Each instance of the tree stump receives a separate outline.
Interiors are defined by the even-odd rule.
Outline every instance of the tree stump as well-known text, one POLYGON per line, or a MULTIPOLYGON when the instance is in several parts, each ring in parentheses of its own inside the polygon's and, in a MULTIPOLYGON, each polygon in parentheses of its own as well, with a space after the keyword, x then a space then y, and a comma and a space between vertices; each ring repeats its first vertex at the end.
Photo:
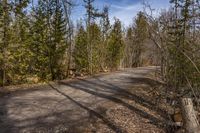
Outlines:
POLYGON ((181 109, 183 118, 184 126, 184 127, 186 131, 186 133, 200 133, 199 120, 198 122, 197 116, 194 109, 192 99, 190 98, 181 98, 181 109))

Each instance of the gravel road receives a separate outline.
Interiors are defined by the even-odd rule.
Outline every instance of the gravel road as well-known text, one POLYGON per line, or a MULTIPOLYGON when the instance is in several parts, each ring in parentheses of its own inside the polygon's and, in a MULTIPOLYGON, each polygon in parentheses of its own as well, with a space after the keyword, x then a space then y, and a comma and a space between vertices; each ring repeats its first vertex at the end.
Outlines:
POLYGON ((125 126, 119 121, 113 119, 117 113, 112 109, 119 108, 117 109, 123 108, 133 113, 136 118, 129 121, 136 124, 131 126, 138 129, 139 132, 145 131, 149 133, 150 129, 152 132, 163 132, 154 124, 152 124, 149 118, 154 119, 160 119, 148 113, 145 109, 154 110, 149 106, 153 105, 151 100, 149 101, 140 94, 137 88, 146 87, 151 87, 158 84, 157 80, 153 80, 151 76, 158 68, 156 67, 141 67, 143 68, 130 69, 126 69, 108 74, 103 74, 89 78, 85 78, 68 81, 61 81, 57 83, 52 83, 48 85, 44 85, 20 91, 13 92, 0 98, 0 133, 72 133, 115 132, 123 133, 129 132, 131 133, 137 130, 132 131, 127 128, 129 117, 123 119, 125 126), (137 125, 137 123, 144 123, 142 127, 137 125), (149 130, 144 129, 149 126, 149 130), (147 125, 145 127, 145 121, 147 125))

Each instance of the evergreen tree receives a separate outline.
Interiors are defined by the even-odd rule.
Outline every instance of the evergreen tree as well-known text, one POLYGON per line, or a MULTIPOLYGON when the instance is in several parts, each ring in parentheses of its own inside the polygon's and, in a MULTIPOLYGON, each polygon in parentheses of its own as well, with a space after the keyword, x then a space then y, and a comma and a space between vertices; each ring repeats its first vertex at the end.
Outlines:
POLYGON ((64 55, 66 51, 67 45, 65 37, 66 33, 66 21, 64 18, 63 10, 61 7, 61 3, 58 1, 60 0, 54 0, 53 3, 54 9, 54 13, 52 21, 52 33, 51 37, 52 43, 49 43, 52 45, 49 45, 49 60, 50 68, 52 79, 52 80, 56 79, 60 79, 66 75, 63 75, 64 70, 62 69, 64 66, 63 62, 64 58, 64 55))
POLYGON ((102 70, 105 71, 107 66, 106 65, 107 55, 106 55, 108 51, 107 52, 108 38, 111 26, 110 24, 109 15, 109 9, 106 5, 103 9, 103 16, 101 20, 100 19, 100 23, 102 35, 101 49, 100 47, 99 51, 100 50, 99 54, 100 58, 99 62, 102 70))
POLYGON ((87 14, 86 13, 87 17, 86 25, 87 27, 87 41, 88 39, 87 47, 88 53, 87 51, 88 55, 89 69, 89 73, 92 74, 93 74, 93 70, 94 72, 93 68, 95 65, 93 63, 94 59, 93 58, 93 47, 94 47, 92 43, 92 38, 94 35, 93 36, 94 32, 89 30, 92 28, 90 27, 94 27, 90 24, 93 24, 95 19, 99 17, 104 17, 104 14, 100 12, 98 12, 98 9, 94 8, 93 4, 95 0, 82 0, 84 1, 87 14))
POLYGON ((134 32, 132 27, 129 27, 127 30, 125 40, 126 40, 125 43, 125 50, 124 48, 125 52, 125 56, 124 54, 125 58, 124 63, 124 67, 128 67, 129 68, 134 67, 134 64, 133 63, 135 59, 134 57, 134 53, 135 47, 134 49, 135 43, 134 32))
POLYGON ((32 37, 31 39, 32 41, 30 48, 32 54, 31 58, 32 64, 32 71, 37 74, 37 76, 41 78, 42 79, 50 79, 48 57, 48 36, 49 34, 47 28, 48 30, 47 19, 47 6, 45 2, 46 1, 38 1, 38 5, 33 10, 33 18, 31 22, 31 30, 30 30, 32 37))
POLYGON ((33 57, 37 58, 36 67, 39 70, 35 69, 39 72, 43 71, 43 73, 39 74, 42 78, 54 80, 64 78, 63 72, 63 68, 64 64, 63 65, 64 56, 66 51, 67 45, 65 37, 66 37, 66 20, 64 19, 63 10, 61 4, 59 0, 55 0, 51 1, 39 1, 38 7, 37 7, 35 13, 35 22, 33 22, 33 35, 34 33, 33 42, 33 46, 34 48, 32 52, 37 56, 33 57))
POLYGON ((79 30, 78 28, 78 32, 76 36, 75 37, 75 47, 74 54, 75 64, 77 71, 82 72, 88 72, 89 63, 88 62, 87 47, 87 32, 85 30, 83 25, 81 24, 82 25, 78 26, 79 30))
POLYGON ((5 0, 1 0, 3 1, 0 1, 0 33, 0 86, 4 86, 7 83, 8 79, 8 61, 7 59, 9 55, 7 54, 9 54, 8 50, 10 41, 10 29, 11 15, 10 17, 11 11, 11 3, 8 2, 10 1, 5 0))
POLYGON ((147 32, 148 27, 147 29, 148 23, 146 17, 144 14, 145 13, 139 12, 135 21, 135 27, 134 32, 135 30, 134 36, 135 34, 135 38, 134 41, 135 39, 134 55, 134 59, 133 66, 136 67, 140 67, 142 64, 142 60, 141 56, 144 49, 144 43, 148 36, 148 30, 147 32))
POLYGON ((91 48, 91 64, 90 64, 92 69, 92 73, 96 73, 96 72, 100 71, 101 67, 101 66, 100 62, 102 57, 101 54, 101 50, 103 46, 102 45, 102 34, 100 28, 96 23, 92 23, 90 26, 89 28, 88 26, 87 32, 90 32, 91 34, 90 33, 91 45, 92 43, 91 48))
POLYGON ((102 27, 103 37, 103 41, 107 41, 105 40, 107 39, 110 28, 109 12, 109 9, 106 5, 103 9, 103 15, 101 23, 102 23, 102 27))
POLYGON ((16 78, 12 81, 19 82, 17 81, 24 82, 25 79, 26 80, 27 75, 31 72, 29 69, 31 64, 30 59, 30 47, 29 49, 30 42, 30 38, 29 29, 30 25, 29 24, 29 20, 26 14, 25 10, 27 7, 29 3, 29 1, 27 0, 16 0, 13 7, 14 17, 11 28, 12 29, 12 33, 11 35, 12 39, 10 43, 10 47, 11 57, 10 61, 12 64, 12 71, 10 74, 16 78))
POLYGON ((115 19, 115 22, 112 28, 111 32, 109 36, 108 45, 107 50, 108 48, 107 59, 108 57, 107 63, 110 69, 111 68, 112 70, 116 70, 119 66, 121 57, 122 57, 124 45, 123 36, 122 30, 121 23, 118 19, 115 19))

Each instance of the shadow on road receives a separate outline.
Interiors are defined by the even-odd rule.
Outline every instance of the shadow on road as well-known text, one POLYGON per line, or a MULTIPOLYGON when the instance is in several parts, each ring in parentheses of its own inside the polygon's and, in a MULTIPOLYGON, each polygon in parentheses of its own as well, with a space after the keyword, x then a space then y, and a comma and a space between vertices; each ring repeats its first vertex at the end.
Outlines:
MULTIPOLYGON (((35 129, 42 132, 54 133, 58 126, 66 127, 67 129, 62 132, 69 132, 76 133, 83 132, 83 128, 91 127, 89 124, 93 124, 93 118, 95 123, 98 119, 111 130, 117 133, 124 133, 128 132, 115 122, 110 119, 104 112, 98 110, 98 108, 91 108, 96 105, 95 101, 93 102, 87 100, 93 99, 93 96, 100 99, 103 101, 110 101, 115 104, 120 105, 130 110, 134 113, 141 117, 146 119, 152 124, 153 124, 159 128, 166 128, 166 124, 169 120, 167 116, 168 116, 166 111, 160 108, 153 102, 147 98, 131 91, 125 86, 132 86, 136 85, 141 87, 142 83, 146 85, 153 88, 162 85, 162 83, 152 79, 144 77, 133 77, 125 75, 125 76, 115 78, 110 80, 105 78, 107 76, 97 76, 92 78, 86 79, 79 79, 75 81, 69 82, 61 81, 57 83, 63 87, 56 85, 42 86, 37 89, 31 90, 33 89, 22 91, 16 92, 12 95, 9 95, 4 98, 0 98, 0 133, 16 133, 28 131, 35 132, 35 129), (78 95, 78 101, 74 95, 69 94, 68 88, 74 92, 76 89, 78 93, 83 92, 88 95, 81 96, 83 95, 78 95), (54 101, 59 107, 57 108, 65 108, 58 111, 53 105, 54 101), (159 115, 158 117, 145 110, 144 107, 148 110, 152 111, 159 115), (43 110, 43 113, 38 112, 34 114, 32 109, 36 109, 34 111, 43 110), (138 106, 130 103, 127 101, 132 101, 140 106, 138 106), (84 112, 86 113, 86 115, 80 114, 84 112), (32 116, 28 114, 29 113, 33 113, 32 116), (41 93, 42 96, 36 95, 41 93), (85 103, 79 100, 86 101, 85 103), (92 96, 90 99, 88 96, 92 96), (50 110, 53 108, 56 110, 50 110)), ((110 110, 106 106, 106 110, 110 110)))
POLYGON ((49 84, 52 88, 53 89, 64 96, 77 105, 82 108, 88 111, 89 114, 94 116, 102 120, 104 123, 105 124, 111 129, 117 133, 125 133, 127 132, 121 129, 108 119, 104 117, 104 116, 97 112, 96 112, 93 110, 87 107, 76 101, 72 98, 61 91, 54 87, 50 84, 49 84))
MULTIPOLYGON (((144 118, 149 120, 151 123, 160 128, 165 128, 166 126, 166 121, 168 121, 168 117, 167 112, 157 107, 154 103, 134 94, 130 93, 130 92, 111 83, 105 82, 107 81, 101 81, 98 77, 94 79, 96 80, 81 79, 80 78, 78 82, 67 83, 63 82, 59 82, 59 84, 67 86, 72 88, 73 89, 80 90, 95 96, 98 97, 106 99, 118 104, 119 104, 131 110, 140 116, 144 118), (127 99, 135 101, 136 103, 141 105, 149 109, 150 110, 156 111, 164 120, 159 119, 150 114, 127 103, 118 96, 124 97, 127 99)), ((154 86, 162 84, 157 81, 147 78, 130 78, 132 82, 131 81, 132 84, 137 83, 142 84, 140 83, 146 84, 150 86, 154 86)))
POLYGON ((8 95, 2 97, 6 97, 6 99, 3 99, 0 104, 0 133, 11 133, 15 130, 16 132, 19 130, 15 129, 14 130, 15 126, 14 128, 14 122, 7 116, 9 116, 8 113, 9 115, 7 104, 7 99, 8 99, 11 97, 8 95))

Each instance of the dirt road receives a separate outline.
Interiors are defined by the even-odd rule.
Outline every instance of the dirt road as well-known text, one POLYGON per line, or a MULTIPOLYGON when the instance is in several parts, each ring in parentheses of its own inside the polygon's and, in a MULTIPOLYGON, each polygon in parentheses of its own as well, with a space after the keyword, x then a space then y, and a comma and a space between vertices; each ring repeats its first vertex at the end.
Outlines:
POLYGON ((165 119, 164 111, 155 107, 154 101, 149 96, 146 92, 147 92, 161 84, 153 78, 149 74, 155 73, 157 67, 143 67, 145 68, 127 69, 117 72, 84 79, 79 79, 72 81, 62 81, 58 83, 46 85, 21 91, 14 92, 8 95, 6 95, 0 98, 0 133, 57 133, 92 133, 96 132, 101 133, 119 132, 124 133, 131 132, 129 133, 140 132, 148 133, 153 132, 164 132, 162 129, 162 121, 165 119))

